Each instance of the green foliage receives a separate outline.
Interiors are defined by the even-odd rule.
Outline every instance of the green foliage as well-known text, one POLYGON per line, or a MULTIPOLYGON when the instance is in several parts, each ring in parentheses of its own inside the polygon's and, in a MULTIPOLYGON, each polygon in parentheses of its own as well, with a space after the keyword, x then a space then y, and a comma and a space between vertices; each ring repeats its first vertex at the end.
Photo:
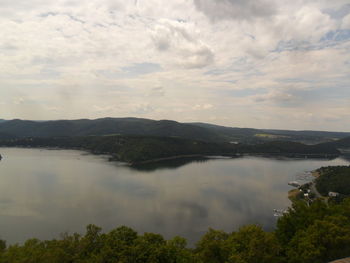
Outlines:
POLYGON ((225 262, 230 263, 277 263, 281 262, 281 257, 280 255, 281 249, 277 239, 273 233, 263 231, 261 227, 256 225, 248 225, 239 229, 239 231, 228 234, 222 231, 210 229, 201 239, 197 244, 195 252, 200 262, 217 263, 225 262))
POLYGON ((294 203, 288 214, 280 218, 277 224, 276 235, 282 247, 287 262, 292 263, 302 263, 306 262, 325 263, 340 258, 350 256, 350 199, 346 199, 342 203, 338 204, 331 203, 327 206, 324 202, 319 201, 315 202, 309 206, 302 202, 294 203))
POLYGON ((293 263, 313 262, 318 263, 328 262, 340 258, 346 257, 350 255, 350 223, 349 218, 337 215, 335 216, 328 216, 321 220, 315 220, 310 226, 303 230, 298 231, 289 244, 287 248, 288 262, 293 263))
POLYGON ((320 175, 316 180, 316 186, 318 190, 322 195, 327 196, 329 192, 337 192, 343 195, 350 196, 350 166, 331 166, 327 167, 323 167, 317 170, 320 175))
POLYGON ((277 223, 276 235, 282 245, 287 245, 295 235, 297 231, 307 228, 311 224, 318 219, 323 219, 326 215, 330 213, 329 209, 325 203, 321 201, 315 201, 310 207, 303 201, 297 201, 292 204, 292 208, 289 209, 289 212, 279 219, 277 223))
POLYGON ((229 236, 230 235, 222 231, 216 230, 210 228, 208 232, 204 235, 198 243, 197 242, 196 254, 201 261, 202 262, 213 263, 217 263, 224 262, 228 259, 229 251, 226 242, 229 236))
MULTIPOLYGON (((263 130, 247 128, 233 128, 203 123, 181 123, 169 120, 163 120, 157 121, 148 119, 134 118, 103 118, 92 120, 87 119, 73 120, 39 121, 30 121, 17 119, 6 121, 0 120, 0 139, 10 139, 32 137, 83 136, 98 136, 115 134, 126 135, 137 135, 150 136, 173 137, 214 142, 224 142, 237 141, 243 143, 253 144, 278 138, 281 140, 285 140, 301 142, 312 142, 312 144, 320 142, 331 141, 335 138, 339 139, 350 135, 350 133, 338 132, 302 131, 274 130, 263 130), (260 137, 256 134, 269 134, 269 136, 260 137)), ((345 142, 349 146, 349 139, 344 141, 340 140, 336 142, 338 146, 344 146, 345 142)), ((325 145, 329 148, 332 145, 325 145)))
POLYGON ((114 136, 98 136, 76 137, 63 137, 41 138, 29 138, 12 140, 0 141, 0 145, 5 146, 44 147, 54 147, 72 149, 79 149, 91 151, 92 153, 105 154, 110 154, 117 160, 133 163, 138 163, 150 160, 165 158, 175 156, 182 156, 209 155, 207 154, 217 155, 234 154, 236 151, 234 145, 228 144, 212 143, 200 141, 196 141, 178 138, 162 137, 128 136, 114 136))
POLYGON ((6 241, 5 240, 1 240, 0 238, 0 254, 5 251, 6 247, 6 241))
POLYGON ((228 240, 228 246, 230 249, 230 253, 228 262, 233 263, 277 263, 281 262, 280 253, 281 249, 277 239, 273 233, 266 232, 262 230, 261 226, 251 225, 241 227, 237 233, 233 233, 228 240))
POLYGON ((116 160, 128 162, 134 164, 164 159, 171 157, 189 157, 213 155, 234 156, 238 153, 280 155, 284 155, 292 157, 307 155, 315 156, 315 157, 327 155, 335 156, 340 153, 333 147, 326 147, 322 144, 316 145, 306 145, 301 143, 277 141, 252 145, 248 144, 237 144, 208 142, 204 141, 170 137, 133 136, 115 135, 108 136, 58 137, 23 138, 19 139, 4 140, 0 141, 0 146, 48 147, 52 147, 87 150, 93 153, 102 154, 108 154, 114 157, 116 160))

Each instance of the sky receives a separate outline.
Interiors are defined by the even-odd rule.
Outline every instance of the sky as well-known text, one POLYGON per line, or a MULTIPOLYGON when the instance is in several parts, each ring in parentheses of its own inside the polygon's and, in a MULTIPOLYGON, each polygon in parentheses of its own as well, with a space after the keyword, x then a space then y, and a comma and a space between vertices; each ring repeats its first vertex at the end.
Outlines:
POLYGON ((54 0, 0 0, 0 119, 11 119, 15 118, 40 120, 112 117, 136 117, 156 119, 170 119, 182 122, 205 122, 228 126, 241 127, 350 131, 350 0, 191 0, 54 0))

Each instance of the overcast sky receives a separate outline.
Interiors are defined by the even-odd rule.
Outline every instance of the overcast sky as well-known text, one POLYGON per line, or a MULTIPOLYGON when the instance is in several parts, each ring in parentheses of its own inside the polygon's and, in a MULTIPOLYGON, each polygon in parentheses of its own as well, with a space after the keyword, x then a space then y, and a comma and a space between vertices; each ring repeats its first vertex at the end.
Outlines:
POLYGON ((239 127, 331 130, 350 131, 350 0, 181 0, 15 0, 0 0, 0 119, 65 119, 132 116, 156 119, 171 119, 184 122, 199 121, 239 127))

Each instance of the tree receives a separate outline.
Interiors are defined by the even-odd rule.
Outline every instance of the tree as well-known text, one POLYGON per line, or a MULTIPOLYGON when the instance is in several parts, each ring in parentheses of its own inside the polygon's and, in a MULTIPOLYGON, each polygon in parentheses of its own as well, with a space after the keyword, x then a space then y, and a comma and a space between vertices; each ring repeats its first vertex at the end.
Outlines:
POLYGON ((100 257, 102 262, 108 263, 111 262, 133 262, 135 257, 134 248, 134 243, 138 236, 136 231, 130 228, 125 226, 121 226, 111 231, 107 234, 103 235, 102 239, 104 245, 101 251, 100 257))
POLYGON ((223 231, 210 228, 208 232, 203 236, 197 244, 195 250, 198 257, 202 262, 211 263, 220 263, 224 262, 228 259, 229 251, 228 247, 226 245, 226 240, 228 239, 229 235, 223 231))
POLYGON ((280 253, 281 249, 279 244, 274 234, 273 233, 265 232, 260 226, 254 225, 248 225, 239 229, 238 233, 232 233, 232 235, 228 238, 227 242, 230 249, 228 262, 237 263, 277 263, 281 262, 280 253))
POLYGON ((324 218, 324 220, 317 220, 305 230, 300 230, 293 238, 288 246, 287 250, 288 262, 293 263, 301 263, 305 262, 322 263, 331 261, 340 258, 346 257, 350 255, 350 224, 349 219, 343 216, 335 215, 337 216, 329 216, 324 218))

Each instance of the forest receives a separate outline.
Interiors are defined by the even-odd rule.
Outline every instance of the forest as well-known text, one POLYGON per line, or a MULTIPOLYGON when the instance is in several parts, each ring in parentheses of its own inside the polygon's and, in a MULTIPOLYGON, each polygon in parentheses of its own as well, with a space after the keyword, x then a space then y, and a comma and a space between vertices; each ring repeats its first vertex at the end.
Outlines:
POLYGON ((0 146, 11 147, 55 147, 69 149, 75 149, 86 150, 98 154, 109 154, 115 160, 131 163, 138 163, 152 160, 186 155, 191 156, 195 155, 200 156, 214 155, 231 156, 235 156, 243 154, 270 155, 284 155, 292 157, 301 157, 305 155, 310 155, 313 157, 333 157, 340 154, 336 147, 328 144, 307 145, 299 142, 281 141, 274 141, 255 144, 212 142, 174 137, 144 136, 126 135, 107 135, 103 136, 84 136, 38 137, 34 137, 14 139, 0 140, 0 146))
POLYGON ((86 136, 95 136, 116 134, 123 135, 153 136, 166 137, 175 137, 212 142, 237 142, 251 144, 275 140, 291 141, 311 144, 315 144, 325 142, 332 142, 350 136, 349 132, 302 131, 284 130, 272 130, 248 128, 228 127, 204 123, 183 123, 170 120, 155 120, 139 118, 101 118, 99 119, 59 120, 41 121, 19 120, 20 119, 8 120, 0 120, 0 139, 16 139, 32 137, 39 137, 86 136))
POLYGON ((318 190, 322 195, 327 196, 329 192, 336 192, 342 195, 349 196, 350 194, 350 166, 329 166, 327 167, 322 167, 317 170, 320 176, 316 180, 316 186, 318 190))

